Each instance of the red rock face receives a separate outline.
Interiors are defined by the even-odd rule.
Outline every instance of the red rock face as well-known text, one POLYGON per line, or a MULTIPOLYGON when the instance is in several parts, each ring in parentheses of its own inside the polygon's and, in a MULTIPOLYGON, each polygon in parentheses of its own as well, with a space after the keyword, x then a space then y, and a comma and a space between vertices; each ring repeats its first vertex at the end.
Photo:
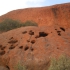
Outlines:
MULTIPOLYGON (((70 47, 70 30, 69 28, 67 29, 64 28, 59 26, 52 26, 48 27, 24 27, 9 31, 5 33, 0 34, 0 56, 1 60, 6 60, 0 64, 7 65, 10 67, 10 70, 14 70, 14 68, 12 67, 17 66, 15 65, 19 62, 21 62, 26 65, 30 65, 30 63, 34 64, 38 64, 38 65, 42 66, 40 70, 42 70, 43 66, 43 65, 47 64, 48 66, 48 62, 51 57, 59 57, 59 55, 64 54, 68 55, 69 57, 70 55, 70 49, 69 51, 70 47)), ((46 67, 45 65, 44 69, 46 67)), ((35 68, 34 70, 36 70, 35 68)))
POLYGON ((49 59, 53 57, 57 57, 58 58, 59 56, 64 54, 70 56, 70 23, 69 25, 70 19, 69 21, 70 17, 70 4, 64 4, 62 5, 58 5, 50 7, 46 7, 40 8, 31 9, 19 10, 11 12, 5 15, 0 17, 1 20, 7 18, 7 17, 10 18, 17 19, 17 18, 22 21, 24 22, 24 21, 28 20, 32 20, 36 21, 39 25, 39 27, 32 26, 28 27, 22 27, 17 29, 11 30, 7 32, 0 34, 0 66, 5 66, 9 69, 10 67, 10 70, 15 70, 15 65, 16 67, 17 63, 21 63, 26 66, 28 70, 44 70, 48 69, 49 63, 49 59), (23 16, 22 14, 23 12, 23 16))
POLYGON ((68 28, 69 26, 70 28, 70 23, 69 25, 70 21, 70 3, 66 3, 68 4, 63 4, 51 6, 38 8, 30 8, 15 10, 10 12, 0 17, 0 21, 5 19, 9 18, 22 21, 23 22, 24 22, 28 20, 32 20, 38 23, 40 27, 41 26, 45 26, 43 25, 47 26, 54 25, 52 24, 57 24, 68 28))

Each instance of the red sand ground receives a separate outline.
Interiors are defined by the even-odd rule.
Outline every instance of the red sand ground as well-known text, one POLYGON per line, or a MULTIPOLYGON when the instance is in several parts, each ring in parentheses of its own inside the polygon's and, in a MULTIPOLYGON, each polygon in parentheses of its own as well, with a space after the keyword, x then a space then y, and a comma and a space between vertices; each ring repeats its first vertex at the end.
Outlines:
POLYGON ((37 8, 33 8, 17 10, 10 12, 0 17, 0 21, 5 20, 3 19, 9 18, 19 20, 23 22, 27 21, 28 20, 32 20, 38 23, 39 26, 37 27, 32 26, 30 27, 22 27, 17 29, 11 30, 7 32, 0 34, 0 65, 2 65, 8 68, 9 66, 10 70, 15 70, 14 67, 18 64, 16 63, 22 62, 22 64, 26 65, 28 69, 29 70, 44 70, 48 69, 49 63, 49 59, 53 57, 59 57, 59 56, 64 54, 70 56, 70 3, 67 4, 64 4, 52 6, 46 7, 37 8))

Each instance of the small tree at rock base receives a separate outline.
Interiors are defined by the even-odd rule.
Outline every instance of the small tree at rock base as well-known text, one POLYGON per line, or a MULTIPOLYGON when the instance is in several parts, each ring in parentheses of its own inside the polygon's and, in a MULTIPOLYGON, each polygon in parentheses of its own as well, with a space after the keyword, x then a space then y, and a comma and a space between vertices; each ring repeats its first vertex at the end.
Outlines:
POLYGON ((70 58, 64 55, 60 56, 58 59, 52 58, 51 60, 51 64, 48 70, 70 70, 70 58))
POLYGON ((15 67, 14 66, 15 70, 26 70, 26 67, 20 62, 19 61, 15 67))

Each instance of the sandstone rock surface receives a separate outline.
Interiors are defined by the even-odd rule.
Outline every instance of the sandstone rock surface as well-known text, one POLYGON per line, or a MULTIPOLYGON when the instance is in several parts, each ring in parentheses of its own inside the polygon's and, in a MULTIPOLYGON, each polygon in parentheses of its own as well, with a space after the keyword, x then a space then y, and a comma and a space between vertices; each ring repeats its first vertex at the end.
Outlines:
POLYGON ((44 27, 46 26, 42 27, 35 27, 31 26, 33 27, 24 27, 9 31, 5 33, 0 34, 0 60, 4 62, 0 63, 2 65, 6 65, 10 67, 10 70, 14 70, 14 65, 15 67, 17 63, 20 62, 21 62, 26 65, 30 65, 30 63, 41 65, 41 66, 41 70, 43 68, 42 66, 45 65, 47 66, 50 58, 53 57, 59 57, 59 55, 64 54, 68 55, 69 57, 70 55, 70 29, 66 29, 62 28, 65 30, 62 30, 60 26, 56 26, 44 27))
POLYGON ((5 19, 9 18, 22 21, 23 22, 28 21, 26 20, 31 20, 36 22, 36 24, 37 22, 39 26, 49 26, 55 24, 56 26, 56 24, 66 27, 70 27, 70 3, 64 3, 66 4, 61 4, 50 6, 44 7, 32 8, 20 9, 12 11, 0 17, 0 21, 4 20, 5 19))
POLYGON ((0 70, 9 70, 7 67, 1 66, 0 65, 0 70))
POLYGON ((0 17, 0 20, 2 20, 6 18, 18 19, 24 22, 24 21, 29 20, 33 20, 37 22, 39 26, 38 27, 34 26, 23 27, 8 31, 9 32, 5 32, 1 34, 0 35, 0 66, 5 66, 10 70, 15 70, 16 67, 18 63, 22 63, 22 65, 27 66, 25 67, 29 70, 44 70, 48 69, 48 67, 50 63, 50 58, 54 57, 58 58, 59 56, 64 54, 70 56, 70 2, 69 4, 65 4, 53 6, 40 8, 34 8, 22 10, 13 11, 7 14, 0 17))

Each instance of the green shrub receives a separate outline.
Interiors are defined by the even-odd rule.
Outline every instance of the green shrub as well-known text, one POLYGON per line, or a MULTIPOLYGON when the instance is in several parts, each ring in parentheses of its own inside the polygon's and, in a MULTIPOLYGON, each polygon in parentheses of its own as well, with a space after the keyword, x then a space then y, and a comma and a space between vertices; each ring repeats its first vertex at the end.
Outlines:
POLYGON ((23 23, 22 23, 19 21, 11 19, 7 19, 3 21, 0 23, 0 31, 5 31, 3 32, 7 31, 21 27, 30 26, 37 26, 37 24, 35 22, 31 21, 27 21, 23 23))
POLYGON ((3 21, 0 23, 0 31, 8 31, 13 29, 18 28, 22 26, 21 22, 15 20, 9 19, 7 19, 3 21))
POLYGON ((36 22, 32 21, 28 21, 30 20, 26 21, 23 25, 24 26, 38 26, 38 24, 36 22))
POLYGON ((15 67, 14 66, 15 70, 26 70, 26 68, 22 63, 18 62, 18 63, 15 67))
POLYGON ((64 56, 60 56, 60 57, 57 61, 55 58, 51 59, 51 64, 48 70, 70 70, 70 58, 63 55, 64 56))

